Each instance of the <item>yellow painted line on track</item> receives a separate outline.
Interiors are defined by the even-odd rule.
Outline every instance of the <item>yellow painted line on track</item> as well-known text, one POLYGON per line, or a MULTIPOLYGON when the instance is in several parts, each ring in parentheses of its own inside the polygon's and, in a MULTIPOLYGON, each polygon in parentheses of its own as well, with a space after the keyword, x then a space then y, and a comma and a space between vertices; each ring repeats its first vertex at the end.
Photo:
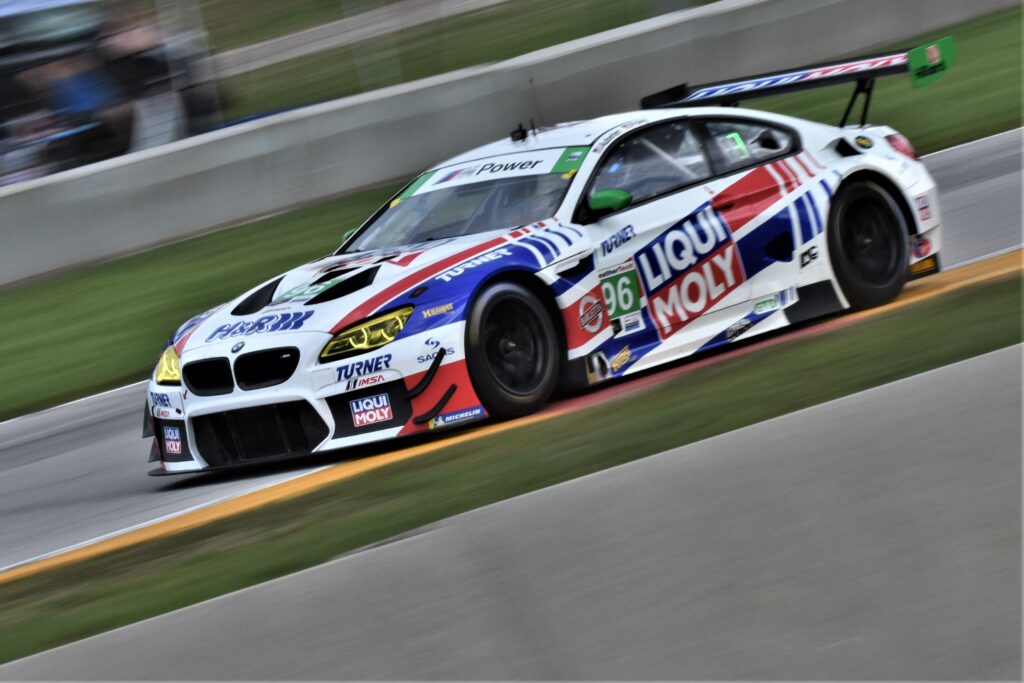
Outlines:
POLYGON ((1008 276, 1021 271, 1024 267, 1024 251, 1015 250, 1003 254, 908 283, 903 293, 894 301, 881 307, 857 312, 842 317, 843 322, 854 322, 876 315, 898 309, 966 287, 983 282, 1008 276))
MULTIPOLYGON (((574 409, 570 406, 535 415, 483 427, 427 443, 405 448, 392 452, 339 463, 303 476, 245 494, 83 546, 8 569, 0 574, 1 584, 92 558, 136 544, 187 530, 268 504, 304 495, 322 487, 395 463, 429 454, 450 446, 478 439, 557 417, 574 409)), ((831 323, 848 324, 942 295, 971 285, 1012 275, 1022 270, 1022 250, 1011 252, 909 283, 904 292, 897 300, 884 306, 843 316, 831 323)), ((822 333, 834 328, 835 324, 826 323, 820 327, 822 333)))
POLYGON ((510 421, 484 426, 473 431, 383 454, 340 463, 312 473, 198 509, 83 546, 8 569, 0 574, 1 584, 86 560, 136 544, 184 531, 266 505, 303 495, 330 484, 355 477, 370 471, 398 462, 425 455, 451 446, 538 422, 560 415, 566 411, 551 411, 510 421))

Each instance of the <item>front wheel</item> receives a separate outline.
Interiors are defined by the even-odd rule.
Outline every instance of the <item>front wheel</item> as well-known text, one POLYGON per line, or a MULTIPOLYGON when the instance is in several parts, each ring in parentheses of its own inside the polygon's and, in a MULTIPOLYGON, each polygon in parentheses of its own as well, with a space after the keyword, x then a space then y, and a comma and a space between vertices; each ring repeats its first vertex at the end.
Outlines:
POLYGON ((466 337, 467 366, 476 392, 490 415, 501 418, 521 416, 539 409, 551 395, 557 381, 559 361, 558 338, 553 324, 539 299, 527 289, 515 283, 505 282, 488 287, 475 301, 468 318, 466 337))
POLYGON ((908 247, 908 232, 903 215, 893 197, 877 183, 862 180, 840 188, 832 207, 828 237, 828 246, 833 270, 846 298, 854 308, 868 308, 890 302, 900 293, 907 279, 908 247))

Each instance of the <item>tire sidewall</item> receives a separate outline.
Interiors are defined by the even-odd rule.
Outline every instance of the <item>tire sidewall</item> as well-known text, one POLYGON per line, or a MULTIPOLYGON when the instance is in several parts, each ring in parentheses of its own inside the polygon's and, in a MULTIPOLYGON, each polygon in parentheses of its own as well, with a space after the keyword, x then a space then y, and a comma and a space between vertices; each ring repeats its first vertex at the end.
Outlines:
POLYGON ((487 286, 472 302, 466 324, 465 345, 467 368, 475 391, 490 415, 498 418, 519 416, 534 412, 545 404, 557 384, 560 357, 557 331, 541 300, 524 286, 511 282, 499 282, 487 286), (542 382, 536 390, 526 395, 515 394, 508 391, 496 380, 491 371, 483 345, 482 332, 484 323, 497 305, 508 300, 515 300, 525 304, 537 321, 542 335, 538 342, 546 347, 548 357, 542 382))
POLYGON ((856 181, 840 187, 831 206, 827 239, 831 265, 835 278, 852 308, 859 309, 881 305, 894 299, 901 291, 907 279, 908 248, 909 232, 903 214, 892 195, 877 183, 870 181, 856 181), (847 212, 854 202, 870 198, 886 209, 890 219, 889 229, 898 232, 896 241, 895 270, 887 282, 881 285, 868 282, 849 263, 841 239, 847 227, 847 212))

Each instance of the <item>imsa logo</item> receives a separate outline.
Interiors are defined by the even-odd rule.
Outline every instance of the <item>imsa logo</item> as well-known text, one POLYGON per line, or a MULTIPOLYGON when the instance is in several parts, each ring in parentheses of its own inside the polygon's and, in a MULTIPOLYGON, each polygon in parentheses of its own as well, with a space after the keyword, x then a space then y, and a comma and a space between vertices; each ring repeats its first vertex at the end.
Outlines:
POLYGON ((392 420, 393 416, 388 394, 379 394, 349 401, 354 426, 358 428, 392 420))
POLYGON ((354 378, 347 381, 346 386, 346 391, 350 391, 359 388, 363 388, 377 384, 383 383, 385 380, 385 376, 381 374, 354 378))
POLYGON ((660 339, 667 339, 715 305, 746 280, 735 244, 717 214, 708 206, 699 212, 673 226, 637 254, 636 259, 644 288, 647 293, 649 310, 655 322, 660 339))

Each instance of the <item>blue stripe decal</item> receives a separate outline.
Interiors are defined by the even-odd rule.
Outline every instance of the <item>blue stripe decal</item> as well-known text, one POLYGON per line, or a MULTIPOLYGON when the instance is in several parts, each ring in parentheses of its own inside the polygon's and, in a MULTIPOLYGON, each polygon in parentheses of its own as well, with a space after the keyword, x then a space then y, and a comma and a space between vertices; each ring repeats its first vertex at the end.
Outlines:
MULTIPOLYGON (((571 230, 565 226, 558 226, 559 234, 566 235, 570 242, 574 243, 576 239, 578 231, 574 230, 571 230)), ((578 235, 581 237, 583 235, 578 235)))
POLYGON ((758 227, 740 239, 737 243, 745 274, 748 280, 756 274, 776 261, 767 254, 767 245, 781 235, 791 234, 792 226, 788 207, 785 207, 775 215, 758 227))
POLYGON ((791 226, 791 231, 793 243, 795 248, 798 249, 802 246, 800 226, 799 224, 798 215, 792 202, 788 207, 791 226))
POLYGON ((560 296, 579 283, 594 272, 595 268, 593 255, 586 257, 586 265, 578 272, 571 276, 561 276, 550 286, 556 296, 560 296))
POLYGON ((808 216, 806 215, 806 211, 804 203, 798 201, 793 203, 795 204, 801 231, 801 243, 804 244, 808 243, 814 236, 813 227, 808 216))
POLYGON ((565 242, 566 246, 571 247, 572 245, 572 240, 564 235, 553 228, 549 228, 544 231, 545 235, 552 235, 557 237, 565 242))
POLYGON ((532 249, 523 244, 524 239, 520 239, 512 243, 507 247, 512 249, 525 260, 532 262, 536 262, 538 269, 545 267, 548 262, 544 260, 543 256, 532 249))
POLYGON ((819 234, 824 232, 824 225, 821 212, 815 199, 812 192, 808 190, 806 196, 811 205, 816 223, 817 231, 819 234))
POLYGON ((826 192, 826 193, 830 200, 832 196, 832 192, 831 188, 828 183, 825 179, 821 179, 819 182, 826 192))
POLYGON ((774 313, 782 309, 776 309, 771 311, 765 312, 760 314, 752 312, 747 315, 741 320, 734 323, 701 346, 695 353, 699 353, 722 345, 730 343, 729 332, 730 328, 743 320, 749 321, 750 324, 735 336, 746 333, 757 324, 774 313))
POLYGON ((549 244, 531 237, 523 237, 520 241, 531 246, 541 254, 545 260, 545 264, 549 263, 554 260, 554 258, 557 253, 551 248, 549 244))
POLYGON ((546 245, 554 254, 555 261, 561 253, 561 250, 557 244, 548 237, 544 237, 538 234, 533 234, 531 238, 546 245))
POLYGON ((570 231, 571 232, 576 233, 576 236, 583 237, 583 232, 577 228, 570 225, 559 223, 559 227, 570 231))
POLYGON ((799 197, 800 204, 804 207, 805 213, 809 220, 813 234, 817 235, 820 232, 817 217, 813 210, 810 202, 808 196, 805 194, 799 197))

